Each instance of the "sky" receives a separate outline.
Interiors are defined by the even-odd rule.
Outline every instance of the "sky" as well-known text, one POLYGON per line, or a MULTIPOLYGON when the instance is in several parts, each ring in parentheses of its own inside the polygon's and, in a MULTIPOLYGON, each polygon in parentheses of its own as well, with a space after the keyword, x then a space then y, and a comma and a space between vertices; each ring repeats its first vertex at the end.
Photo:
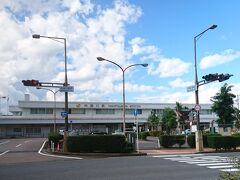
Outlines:
MULTIPOLYGON (((99 62, 95 57, 102 57, 118 64, 123 68, 133 64, 148 63, 148 67, 135 66, 125 70, 126 102, 153 103, 195 103, 195 92, 187 92, 186 88, 195 84, 194 51, 194 37, 208 28, 211 24, 216 24, 217 28, 205 32, 196 42, 197 58, 197 67, 199 82, 203 76, 212 73, 228 73, 233 75, 230 79, 224 82, 213 82, 199 87, 199 98, 200 104, 211 103, 210 99, 216 94, 225 82, 232 86, 232 93, 238 96, 240 88, 239 76, 240 56, 240 26, 239 22, 240 12, 240 1, 236 0, 227 1, 205 0, 100 0, 1 0, 0 7, 0 64, 0 97, 5 96, 9 97, 9 104, 14 105, 24 98, 24 94, 30 94, 31 100, 42 100, 53 101, 53 92, 24 86, 22 80, 34 79, 43 82, 51 82, 64 83, 64 44, 45 38, 33 39, 31 34, 37 34, 48 36, 66 38, 68 78, 68 83, 74 87, 74 92, 69 93, 69 101, 103 102, 122 102, 122 71, 115 65, 105 61, 99 62)), ((64 93, 57 92, 57 101, 64 101, 64 93)), ((6 99, 0 98, 2 108, 6 107, 6 99)))

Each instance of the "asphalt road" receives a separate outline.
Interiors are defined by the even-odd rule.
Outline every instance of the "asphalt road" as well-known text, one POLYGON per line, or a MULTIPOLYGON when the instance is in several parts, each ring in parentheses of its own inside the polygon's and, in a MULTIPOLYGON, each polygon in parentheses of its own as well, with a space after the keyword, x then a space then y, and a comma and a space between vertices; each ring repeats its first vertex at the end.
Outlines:
MULTIPOLYGON (((220 172, 219 169, 213 169, 203 166, 199 166, 195 164, 190 164, 183 161, 175 161, 174 155, 171 160, 166 156, 140 156, 118 157, 91 159, 83 159, 79 160, 44 156, 38 154, 38 151, 41 146, 44 139, 12 139, 8 140, 0 140, 0 179, 3 180, 49 180, 58 180, 62 179, 71 180, 75 180, 79 179, 84 180, 180 180, 214 180, 218 178, 220 172)), ((224 156, 237 156, 237 154, 229 153, 231 154, 218 154, 212 158, 224 156)), ((204 157, 205 158, 211 157, 215 154, 204 154, 200 158, 204 157)), ((190 159, 191 155, 188 157, 181 157, 183 160, 187 158, 190 159)))

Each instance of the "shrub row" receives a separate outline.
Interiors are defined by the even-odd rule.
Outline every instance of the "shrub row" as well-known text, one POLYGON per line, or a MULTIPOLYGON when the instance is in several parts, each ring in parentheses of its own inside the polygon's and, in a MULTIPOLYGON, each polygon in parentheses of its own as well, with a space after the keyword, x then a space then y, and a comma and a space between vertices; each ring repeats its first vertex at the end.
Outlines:
POLYGON ((213 148, 217 150, 223 149, 227 150, 234 149, 235 151, 236 147, 240 146, 240 137, 238 136, 208 136, 207 140, 210 148, 213 148))
POLYGON ((125 136, 123 135, 99 135, 95 136, 91 135, 84 135, 82 136, 69 136, 67 139, 67 148, 69 152, 89 152, 87 153, 96 152, 102 152, 115 153, 130 152, 134 150, 133 145, 127 142, 125 136))
POLYGON ((63 139, 63 135, 62 135, 58 133, 49 133, 48 136, 49 147, 51 144, 51 140, 53 142, 55 147, 57 146, 57 145, 60 141, 61 140, 63 139))
POLYGON ((149 133, 145 131, 146 132, 141 132, 137 135, 139 135, 139 139, 141 139, 146 140, 147 138, 148 135, 149 137, 149 133))
POLYGON ((180 147, 185 143, 185 135, 161 135, 159 138, 160 141, 160 145, 166 148, 170 147, 176 144, 180 147))

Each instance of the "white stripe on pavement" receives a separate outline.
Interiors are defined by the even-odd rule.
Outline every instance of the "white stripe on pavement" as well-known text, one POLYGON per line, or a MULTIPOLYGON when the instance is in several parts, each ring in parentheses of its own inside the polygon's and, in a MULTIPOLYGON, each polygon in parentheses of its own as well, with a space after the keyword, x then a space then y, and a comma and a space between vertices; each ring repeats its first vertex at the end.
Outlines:
POLYGON ((82 160, 83 158, 68 156, 64 156, 49 154, 43 153, 42 150, 44 146, 47 141, 48 140, 45 140, 38 152, 40 154, 45 156, 54 157, 60 158, 73 159, 82 160))
POLYGON ((215 169, 228 168, 234 167, 234 165, 226 165, 224 166, 207 166, 208 168, 215 169))
POLYGON ((0 156, 4 155, 5 154, 11 150, 8 150, 0 154, 0 156))
POLYGON ((212 166, 225 165, 233 165, 233 163, 229 163, 225 162, 227 163, 214 163, 210 164, 212 163, 201 164, 197 164, 195 165, 202 166, 212 166))
POLYGON ((19 147, 23 144, 17 144, 19 145, 15 146, 15 147, 19 147))
POLYGON ((5 144, 11 142, 9 140, 7 141, 3 141, 5 142, 0 143, 0 145, 5 144))
POLYGON ((220 169, 220 171, 227 172, 235 172, 240 170, 235 168, 231 168, 229 169, 220 169))

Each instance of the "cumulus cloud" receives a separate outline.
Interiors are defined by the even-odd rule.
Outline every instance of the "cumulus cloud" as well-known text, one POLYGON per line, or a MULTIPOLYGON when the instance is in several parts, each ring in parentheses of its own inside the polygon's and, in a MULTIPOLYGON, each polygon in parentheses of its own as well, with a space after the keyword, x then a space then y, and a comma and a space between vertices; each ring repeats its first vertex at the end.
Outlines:
POLYGON ((174 81, 170 81, 169 84, 171 87, 176 88, 187 88, 185 87, 190 86, 194 84, 194 82, 188 82, 184 81, 180 78, 175 79, 174 81))
POLYGON ((200 67, 201 69, 205 69, 218 66, 219 65, 224 64, 239 58, 240 56, 240 51, 236 51, 232 49, 228 49, 222 52, 222 53, 210 55, 203 58, 202 59, 200 63, 200 67))
POLYGON ((178 58, 161 58, 160 62, 157 67, 156 69, 154 65, 150 65, 152 66, 149 68, 150 75, 151 74, 159 75, 161 77, 177 77, 181 76, 189 71, 189 69, 191 65, 191 63, 189 63, 185 62, 178 58))

